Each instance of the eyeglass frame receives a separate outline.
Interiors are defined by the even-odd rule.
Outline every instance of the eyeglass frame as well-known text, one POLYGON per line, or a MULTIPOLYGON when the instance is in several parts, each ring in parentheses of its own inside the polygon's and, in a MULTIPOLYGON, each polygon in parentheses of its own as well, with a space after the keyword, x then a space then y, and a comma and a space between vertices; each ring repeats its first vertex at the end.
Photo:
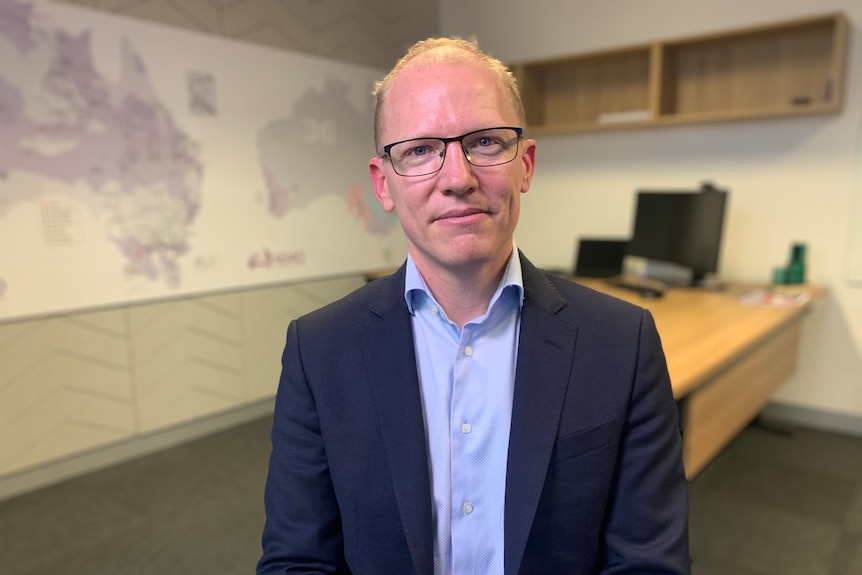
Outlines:
POLYGON ((481 168, 503 165, 513 162, 517 157, 517 150, 520 146, 520 142, 523 138, 524 129, 520 127, 508 126, 496 126, 498 127, 481 128, 459 136, 447 138, 433 137, 423 137, 411 138, 399 141, 383 146, 381 157, 389 157, 391 166, 397 175, 404 177, 421 177, 435 174, 441 170, 444 165, 449 143, 458 142, 466 160, 472 166, 481 168), (495 164, 481 165, 477 165, 472 162, 466 149, 463 143, 464 138, 480 132, 492 130, 504 130, 502 129, 515 131, 518 142, 516 146, 516 151, 511 159, 495 164), (421 174, 401 174, 395 167, 390 151, 394 146, 405 143, 420 140, 434 140, 443 142, 442 159, 438 168, 430 172, 421 174))

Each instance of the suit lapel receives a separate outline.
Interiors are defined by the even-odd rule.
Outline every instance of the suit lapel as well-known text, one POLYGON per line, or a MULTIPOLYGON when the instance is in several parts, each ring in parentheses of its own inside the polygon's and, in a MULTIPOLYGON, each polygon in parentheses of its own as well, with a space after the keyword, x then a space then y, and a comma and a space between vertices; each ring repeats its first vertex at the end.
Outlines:
POLYGON ((504 562, 506 575, 515 575, 519 569, 545 480, 547 470, 556 437, 560 414, 572 367, 577 331, 577 326, 555 315, 566 303, 546 277, 522 257, 522 268, 525 292, 524 306, 522 311, 506 481, 504 562))
POLYGON ((370 387, 376 408, 398 507, 414 567, 418 575, 430 575, 433 571, 433 530, 431 514, 432 508, 427 446, 410 317, 403 295, 405 266, 403 266, 394 276, 378 282, 380 292, 371 309, 374 318, 364 331, 362 343, 370 387))

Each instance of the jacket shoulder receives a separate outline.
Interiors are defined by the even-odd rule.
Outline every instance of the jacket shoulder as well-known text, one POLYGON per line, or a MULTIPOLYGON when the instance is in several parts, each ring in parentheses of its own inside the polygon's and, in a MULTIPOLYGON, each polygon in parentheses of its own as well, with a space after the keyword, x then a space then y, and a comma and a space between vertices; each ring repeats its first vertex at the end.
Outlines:
POLYGON ((582 321, 610 321, 615 319, 633 321, 640 321, 646 311, 643 307, 639 306, 557 275, 542 271, 541 273, 547 282, 559 295, 565 302, 565 306, 559 311, 562 315, 582 321))
POLYGON ((295 322, 307 329, 313 326, 327 326, 334 328, 367 323, 374 317, 395 306, 400 302, 406 306, 403 296, 403 275, 398 273, 373 280, 342 297, 317 309, 302 315, 295 322))

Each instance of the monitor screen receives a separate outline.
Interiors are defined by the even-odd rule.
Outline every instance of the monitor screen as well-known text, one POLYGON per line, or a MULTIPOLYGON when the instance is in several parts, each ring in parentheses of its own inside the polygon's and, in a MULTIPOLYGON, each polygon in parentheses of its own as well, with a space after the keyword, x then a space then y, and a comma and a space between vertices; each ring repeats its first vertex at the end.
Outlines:
POLYGON ((692 269, 694 283, 700 282, 708 274, 713 274, 717 271, 724 216, 727 200, 727 192, 706 186, 701 192, 676 192, 638 191, 633 234, 628 246, 627 254, 653 260, 672 263, 692 269))
POLYGON ((574 275, 582 277, 611 277, 622 274, 623 261, 628 243, 628 239, 604 238, 579 238, 578 243, 574 275))

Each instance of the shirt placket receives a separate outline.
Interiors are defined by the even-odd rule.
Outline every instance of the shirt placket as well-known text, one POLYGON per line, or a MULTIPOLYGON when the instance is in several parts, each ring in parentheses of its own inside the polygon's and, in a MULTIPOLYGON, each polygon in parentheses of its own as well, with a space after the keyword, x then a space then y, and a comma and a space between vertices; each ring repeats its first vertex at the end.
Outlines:
POLYGON ((476 442, 481 440, 481 422, 477 420, 480 398, 472 387, 476 385, 474 358, 478 351, 476 347, 475 326, 469 324, 464 327, 456 353, 453 373, 452 406, 450 424, 452 500, 451 504, 452 538, 459 545, 453 545, 452 552, 453 573, 475 573, 476 555, 470 544, 477 538, 463 535, 476 532, 477 524, 481 519, 481 497, 477 463, 469 454, 476 452, 476 442))

